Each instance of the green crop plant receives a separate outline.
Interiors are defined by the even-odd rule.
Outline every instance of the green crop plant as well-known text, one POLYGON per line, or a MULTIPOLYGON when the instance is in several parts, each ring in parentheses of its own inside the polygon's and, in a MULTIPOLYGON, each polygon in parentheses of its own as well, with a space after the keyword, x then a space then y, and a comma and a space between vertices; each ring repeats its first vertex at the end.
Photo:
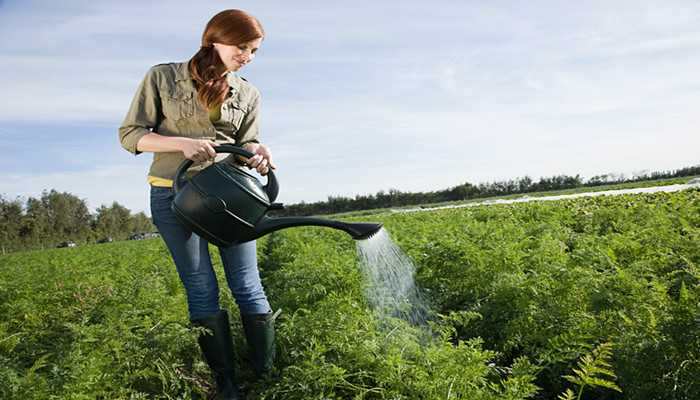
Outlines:
MULTIPOLYGON (((559 396, 587 399, 700 399, 700 268, 700 190, 678 192, 485 206, 403 214, 386 213, 349 218, 382 222, 394 240, 416 264, 416 283, 431 305, 434 317, 428 326, 414 326, 400 319, 378 320, 364 295, 366 282, 358 266, 355 244, 345 234, 321 228, 297 228, 279 231, 258 242, 262 278, 273 307, 283 309, 278 321, 278 359, 274 377, 248 386, 250 398, 279 399, 553 399, 559 396), (591 377, 614 383, 622 392, 594 381, 591 377)), ((14 254, 0 257, 0 398, 44 399, 79 398, 204 398, 211 389, 211 378, 196 348, 196 333, 189 328, 184 293, 166 248, 159 239, 14 254)), ((242 330, 234 317, 233 321, 242 377, 249 378, 242 330)), ((230 294, 222 289, 222 305, 236 311, 230 294)))
POLYGON ((605 388, 619 392, 623 391, 613 382, 616 377, 612 369, 610 362, 612 355, 612 345, 609 343, 601 343, 592 350, 590 354, 585 355, 577 362, 577 367, 573 369, 574 375, 566 375, 564 378, 578 387, 578 391, 574 392, 572 389, 568 389, 557 398, 561 400, 581 400, 585 388, 605 388))

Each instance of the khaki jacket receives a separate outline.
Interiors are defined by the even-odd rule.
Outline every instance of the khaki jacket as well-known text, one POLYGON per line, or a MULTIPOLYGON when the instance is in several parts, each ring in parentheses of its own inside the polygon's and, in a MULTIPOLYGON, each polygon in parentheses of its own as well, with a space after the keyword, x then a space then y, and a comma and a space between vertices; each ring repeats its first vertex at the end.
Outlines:
MULTIPOLYGON (((233 138, 235 144, 240 146, 250 142, 258 142, 260 93, 254 86, 234 74, 229 74, 227 79, 231 88, 231 94, 221 106, 221 120, 216 123, 220 134, 210 120, 208 111, 198 101, 195 87, 187 66, 187 62, 156 65, 149 70, 137 90, 125 119, 119 129, 119 137, 122 147, 134 154, 141 154, 136 148, 137 142, 145 135, 152 132, 165 136, 181 136, 202 139, 207 138, 222 143, 221 137, 233 138)), ((154 153, 148 176, 172 180, 178 167, 185 158, 181 152, 154 153)), ((208 163, 194 165, 189 171, 197 171, 206 167, 208 163)), ((229 139, 222 142, 233 142, 229 139)))

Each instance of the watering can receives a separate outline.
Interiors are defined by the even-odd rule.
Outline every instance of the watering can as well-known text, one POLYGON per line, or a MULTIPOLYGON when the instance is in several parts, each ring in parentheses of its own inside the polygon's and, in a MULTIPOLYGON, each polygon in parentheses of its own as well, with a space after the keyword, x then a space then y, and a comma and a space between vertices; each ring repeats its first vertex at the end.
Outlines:
MULTIPOLYGON (((180 164, 175 176, 173 186, 175 195, 171 208, 180 221, 194 232, 213 244, 224 247, 252 240, 277 230, 299 226, 321 226, 342 230, 351 235, 354 240, 361 240, 369 238, 381 229, 382 225, 375 223, 352 223, 309 217, 271 217, 267 215, 269 211, 283 208, 282 204, 274 202, 278 194, 279 188, 274 172, 270 169, 267 175, 267 184, 263 186, 255 176, 225 160, 212 164, 185 182, 184 175, 193 162, 189 159, 180 164)), ((253 154, 239 147, 227 144, 223 144, 215 147, 216 152, 237 154, 247 158, 253 157, 253 154)))

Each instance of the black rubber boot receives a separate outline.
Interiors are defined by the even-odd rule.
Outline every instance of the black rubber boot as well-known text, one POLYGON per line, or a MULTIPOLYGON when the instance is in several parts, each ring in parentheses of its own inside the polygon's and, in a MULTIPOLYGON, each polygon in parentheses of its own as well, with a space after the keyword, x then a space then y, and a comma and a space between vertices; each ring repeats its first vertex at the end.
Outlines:
POLYGON ((242 322, 246 338, 250 348, 250 356, 253 369, 257 378, 260 378, 267 375, 272 371, 275 354, 275 336, 274 321, 282 310, 278 310, 276 313, 258 314, 241 314, 242 322))
POLYGON ((240 394, 235 379, 234 354, 230 327, 228 315, 225 310, 220 310, 218 313, 211 316, 191 321, 193 325, 206 328, 209 332, 203 333, 198 337, 198 341, 203 353, 205 360, 214 374, 217 386, 217 394, 216 399, 227 400, 239 400, 243 398, 240 394))

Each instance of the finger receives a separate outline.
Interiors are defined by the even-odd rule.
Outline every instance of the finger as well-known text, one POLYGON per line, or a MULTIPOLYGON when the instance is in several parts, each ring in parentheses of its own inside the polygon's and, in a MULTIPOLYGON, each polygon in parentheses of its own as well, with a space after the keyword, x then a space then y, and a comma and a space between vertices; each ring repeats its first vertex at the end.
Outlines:
POLYGON ((249 159, 248 165, 252 168, 256 168, 260 163, 262 158, 260 155, 255 155, 249 159))
POLYGON ((271 157, 271 153, 269 149, 270 148, 265 147, 261 145, 261 146, 256 153, 265 156, 265 158, 269 158, 271 157))
POLYGON ((263 159, 262 159, 256 168, 259 173, 263 173, 267 168, 268 165, 267 160, 263 159))
POLYGON ((215 158, 217 153, 216 152, 212 143, 205 143, 205 148, 206 154, 210 160, 215 158))
POLYGON ((257 168, 258 173, 259 173, 262 175, 266 175, 269 171, 268 165, 266 164, 267 165, 262 165, 257 168))
POLYGON ((256 145, 258 144, 254 143, 245 143, 247 144, 243 145, 243 149, 244 149, 252 153, 255 153, 258 147, 256 145))

